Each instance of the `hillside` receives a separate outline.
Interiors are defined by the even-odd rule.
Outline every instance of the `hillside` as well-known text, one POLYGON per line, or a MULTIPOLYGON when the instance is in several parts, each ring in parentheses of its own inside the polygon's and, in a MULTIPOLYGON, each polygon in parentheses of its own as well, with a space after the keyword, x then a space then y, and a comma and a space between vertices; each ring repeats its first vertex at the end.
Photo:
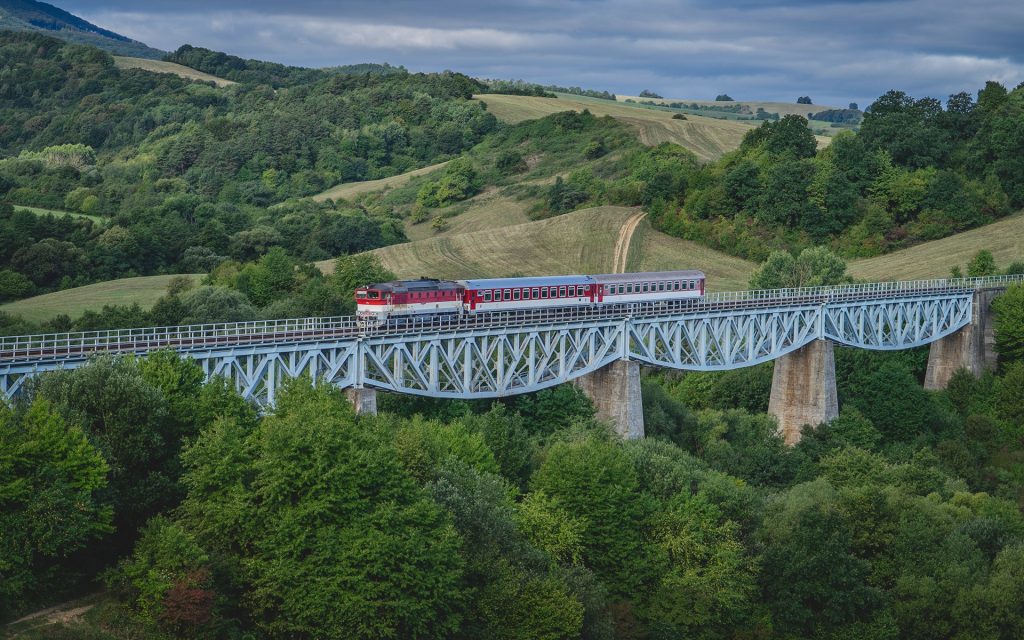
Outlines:
MULTIPOLYGON (((738 147, 744 135, 759 123, 752 121, 727 120, 688 114, 685 120, 672 119, 672 114, 662 110, 646 108, 642 106, 566 94, 560 94, 558 98, 548 98, 495 94, 484 94, 474 96, 486 104, 490 112, 503 121, 514 123, 568 110, 581 111, 585 109, 598 116, 608 115, 635 128, 642 143, 652 146, 665 142, 675 143, 691 151, 703 161, 713 160, 738 147)), ((829 138, 818 136, 819 147, 828 144, 829 138)))
POLYGON ((636 102, 649 101, 661 104, 667 104, 677 102, 688 104, 696 104, 700 106, 747 106, 754 113, 760 108, 769 113, 775 112, 781 116, 790 115, 797 115, 805 117, 810 113, 831 109, 839 109, 840 107, 814 104, 810 105, 782 102, 758 101, 735 101, 727 102, 673 98, 663 98, 657 99, 623 95, 616 95, 617 101, 622 102, 632 100, 636 102))
MULTIPOLYGON (((149 308, 165 293, 169 282, 178 275, 159 275, 118 279, 41 295, 0 305, 0 312, 21 316, 25 320, 31 322, 42 322, 61 314, 66 315, 73 319, 80 317, 86 310, 99 310, 106 305, 124 305, 139 304, 144 310, 149 308)), ((185 274, 197 280, 204 274, 185 274)))
POLYGON ((313 200, 318 202, 330 199, 334 200, 341 199, 350 199, 360 195, 377 191, 382 191, 406 185, 413 177, 425 175, 442 168, 448 163, 445 161, 394 176, 380 179, 340 184, 316 195, 312 196, 313 200))
POLYGON ((136 57, 114 56, 115 65, 122 69, 140 69, 157 73, 170 73, 188 80, 196 80, 215 83, 219 88, 237 83, 236 82, 205 73, 177 63, 136 57))
MULTIPOLYGON (((604 273, 616 270, 614 249, 625 224, 638 213, 635 208, 607 206, 581 210, 553 218, 436 237, 374 250, 388 269, 404 279, 425 276, 445 278, 493 277, 571 273, 604 273)), ((640 223, 628 245, 627 270, 634 271, 687 268, 700 268, 707 273, 710 288, 721 290, 743 288, 753 267, 751 263, 716 252, 691 242, 670 237, 653 230, 646 221, 640 223)), ((334 267, 330 260, 317 265, 328 271, 334 267)))
POLYGON ((92 45, 114 54, 159 60, 167 53, 122 35, 95 25, 55 6, 34 0, 0 0, 0 29, 38 32, 78 44, 92 45))
POLYGON ((1015 261, 1024 260, 1024 212, 1014 216, 994 223, 945 238, 928 242, 881 256, 851 261, 848 270, 855 278, 873 281, 904 279, 923 279, 949 276, 952 266, 964 267, 978 251, 989 250, 1001 268, 1015 261))

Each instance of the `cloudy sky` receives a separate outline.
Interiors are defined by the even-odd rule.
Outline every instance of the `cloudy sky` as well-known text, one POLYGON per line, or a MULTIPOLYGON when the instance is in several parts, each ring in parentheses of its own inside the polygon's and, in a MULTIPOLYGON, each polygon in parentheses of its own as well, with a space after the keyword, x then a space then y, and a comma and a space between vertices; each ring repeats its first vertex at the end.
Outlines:
POLYGON ((916 96, 944 97, 960 90, 975 91, 991 78, 1011 87, 1024 80, 1024 0, 891 0, 832 2, 805 0, 525 0, 513 3, 459 0, 49 0, 101 26, 169 51, 185 42, 242 56, 306 66, 325 66, 363 62, 388 62, 418 71, 451 69, 486 78, 519 78, 547 84, 574 85, 631 95, 648 88, 670 98, 709 99, 724 91, 736 99, 795 101, 796 96, 810 95, 816 104, 844 105, 853 100, 865 106, 886 90, 896 87, 916 96))

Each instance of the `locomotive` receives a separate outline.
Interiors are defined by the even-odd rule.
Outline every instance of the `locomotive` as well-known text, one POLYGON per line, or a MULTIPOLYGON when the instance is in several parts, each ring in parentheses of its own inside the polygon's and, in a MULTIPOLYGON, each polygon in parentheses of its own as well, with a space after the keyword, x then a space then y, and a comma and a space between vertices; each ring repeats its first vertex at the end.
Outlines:
POLYGON ((668 301, 703 297, 705 288, 705 274, 697 270, 588 275, 571 275, 463 280, 443 280, 426 278, 378 283, 356 289, 357 316, 364 321, 383 323, 395 318, 437 315, 462 315, 498 311, 540 309, 558 307, 596 306, 626 303, 668 301))

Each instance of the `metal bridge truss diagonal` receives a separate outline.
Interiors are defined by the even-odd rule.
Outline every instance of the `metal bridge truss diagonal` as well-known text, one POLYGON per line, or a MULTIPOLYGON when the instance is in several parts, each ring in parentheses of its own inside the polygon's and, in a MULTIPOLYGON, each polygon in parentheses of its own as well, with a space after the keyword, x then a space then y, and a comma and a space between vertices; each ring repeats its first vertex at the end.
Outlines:
POLYGON ((968 294, 943 298, 922 298, 888 301, 884 304, 849 303, 828 305, 824 310, 824 324, 822 337, 845 345, 878 350, 895 350, 922 346, 953 333, 971 322, 973 309, 972 296, 968 294))
POLYGON ((628 323, 629 345, 629 357, 652 365, 682 369, 704 371, 724 370, 753 365, 776 358, 800 347, 817 337, 822 307, 805 307, 783 310, 773 309, 710 315, 698 315, 639 320, 628 323))
POLYGON ((623 322, 606 322, 589 325, 549 326, 481 331, 466 335, 456 333, 409 338, 366 339, 361 342, 361 381, 363 385, 399 392, 437 397, 480 398, 495 397, 533 391, 565 382, 595 370, 622 356, 623 322))

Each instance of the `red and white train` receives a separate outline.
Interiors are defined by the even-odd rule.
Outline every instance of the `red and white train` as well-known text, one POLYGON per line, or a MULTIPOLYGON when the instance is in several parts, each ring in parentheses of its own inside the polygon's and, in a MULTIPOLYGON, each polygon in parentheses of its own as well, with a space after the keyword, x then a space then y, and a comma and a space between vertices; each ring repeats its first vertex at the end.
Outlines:
POLYGON ((390 319, 411 316, 463 314, 541 308, 601 305, 700 298, 704 295, 705 275, 700 270, 591 275, 572 275, 450 281, 433 279, 407 280, 379 283, 356 289, 357 314, 361 319, 383 323, 390 319))

